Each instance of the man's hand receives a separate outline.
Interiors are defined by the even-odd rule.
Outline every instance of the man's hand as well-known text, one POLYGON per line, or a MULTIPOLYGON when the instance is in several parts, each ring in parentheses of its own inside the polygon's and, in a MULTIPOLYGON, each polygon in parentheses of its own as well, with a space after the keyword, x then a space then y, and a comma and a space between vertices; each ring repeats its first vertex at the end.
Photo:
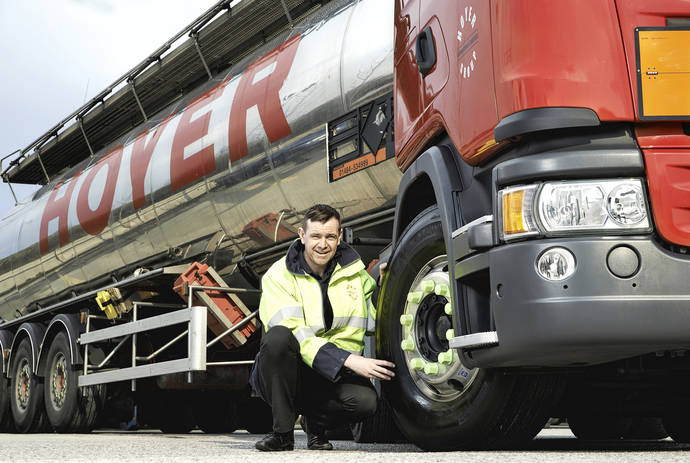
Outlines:
POLYGON ((375 378, 383 380, 390 380, 396 374, 389 368, 394 368, 396 365, 388 361, 363 357, 355 354, 351 354, 344 362, 344 366, 348 368, 357 374, 366 378, 375 378))

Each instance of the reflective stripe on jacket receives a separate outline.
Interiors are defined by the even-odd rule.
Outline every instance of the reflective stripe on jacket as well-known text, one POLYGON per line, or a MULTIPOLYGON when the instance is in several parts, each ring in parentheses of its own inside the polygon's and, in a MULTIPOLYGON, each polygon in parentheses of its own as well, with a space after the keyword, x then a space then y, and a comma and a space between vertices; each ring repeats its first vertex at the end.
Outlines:
POLYGON ((350 353, 360 354, 364 348, 363 339, 366 333, 374 332, 376 313, 370 298, 377 284, 367 272, 358 254, 343 242, 339 247, 339 258, 328 285, 328 295, 333 311, 333 321, 330 329, 325 331, 321 290, 318 281, 295 265, 295 254, 301 251, 301 243, 297 241, 291 245, 287 255, 272 265, 262 279, 262 295, 260 305, 260 317, 266 331, 279 324, 290 329, 300 344, 300 353, 305 363, 332 381, 336 380, 345 360, 350 353))

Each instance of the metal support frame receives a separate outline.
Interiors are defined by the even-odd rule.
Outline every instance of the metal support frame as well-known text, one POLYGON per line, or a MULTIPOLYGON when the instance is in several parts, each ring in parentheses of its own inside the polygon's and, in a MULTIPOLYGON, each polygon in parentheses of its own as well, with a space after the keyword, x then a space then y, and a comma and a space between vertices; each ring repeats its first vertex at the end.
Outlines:
POLYGON ((83 116, 78 116, 77 119, 78 124, 80 128, 90 153, 90 155, 93 159, 94 155, 94 152, 91 145, 89 141, 83 125, 83 116))
POLYGON ((144 121, 148 121, 148 117, 147 116, 140 100, 137 94, 135 87, 134 81, 135 77, 130 77, 127 81, 130 88, 136 101, 141 113, 142 113, 144 120, 144 121))
POLYGON ((15 202, 15 204, 16 206, 19 202, 15 193, 12 187, 12 185, 6 173, 5 175, 4 173, 3 178, 5 182, 9 187, 15 202))
MULTIPOLYGON (((86 345, 84 363, 84 374, 78 378, 79 387, 125 380, 133 380, 141 378, 173 373, 197 371, 204 371, 206 367, 206 355, 207 311, 206 307, 195 306, 173 312, 130 322, 93 331, 89 331, 91 318, 87 318, 87 332, 83 333, 78 341, 82 344, 86 345), (93 343, 126 336, 118 346, 137 333, 187 322, 188 354, 185 358, 144 365, 136 365, 136 351, 133 349, 133 359, 131 367, 93 373, 88 373, 88 345, 93 343)), ((136 340, 132 343, 135 347, 136 340)))
POLYGON ((224 332, 219 335, 207 344, 207 348, 212 346, 225 336, 243 327, 259 315, 259 310, 256 310, 239 322, 229 328, 224 332))
MULTIPOLYGON (((36 156, 39 162, 39 164, 45 176, 46 180, 46 184, 50 183, 50 178, 45 167, 41 158, 41 154, 40 149, 38 146, 35 150, 36 156)), ((22 154, 23 156, 23 151, 22 154)))
POLYGON ((284 0, 281 0, 281 3, 285 12, 285 14, 288 20, 291 29, 294 29, 294 24, 288 8, 284 0))
POLYGON ((213 76, 210 70, 204 57, 198 41, 198 31, 194 30, 190 35, 194 39, 194 43, 198 54, 202 63, 204 68, 209 76, 209 80, 213 80, 213 76))

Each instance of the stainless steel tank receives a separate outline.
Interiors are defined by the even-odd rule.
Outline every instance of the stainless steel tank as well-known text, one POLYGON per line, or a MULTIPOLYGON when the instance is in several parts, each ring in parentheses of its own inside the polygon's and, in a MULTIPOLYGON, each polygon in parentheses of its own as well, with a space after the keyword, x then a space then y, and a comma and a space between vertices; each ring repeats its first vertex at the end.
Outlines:
POLYGON ((362 0, 345 3, 335 14, 323 18, 316 14, 294 27, 285 45, 270 43, 192 93, 41 189, 29 204, 17 208, 0 222, 0 316, 6 321, 26 312, 37 301, 93 284, 114 273, 167 254, 180 259, 219 247, 236 262, 243 252, 292 235, 307 208, 318 201, 338 207, 347 219, 394 204, 401 175, 392 158, 329 184, 327 167, 326 122, 359 107, 364 103, 393 90, 393 0, 362 0), (239 86, 265 91, 259 104, 246 109, 246 156, 235 154, 236 147, 242 145, 242 137, 231 137, 230 116, 240 98, 239 86), (271 85, 278 85, 280 104, 290 132, 271 142, 268 136, 281 131, 272 126, 281 114, 260 114, 262 101, 266 112, 271 85), (148 129, 144 142, 152 144, 158 127, 160 131, 148 165, 131 162, 136 139, 148 129), (193 136, 176 138, 180 124, 197 127, 197 133, 206 133, 196 141, 193 136), (295 52, 284 80, 279 76, 281 55, 295 52), (145 197, 135 199, 142 186, 145 197), (260 80, 267 79, 265 89, 260 80))

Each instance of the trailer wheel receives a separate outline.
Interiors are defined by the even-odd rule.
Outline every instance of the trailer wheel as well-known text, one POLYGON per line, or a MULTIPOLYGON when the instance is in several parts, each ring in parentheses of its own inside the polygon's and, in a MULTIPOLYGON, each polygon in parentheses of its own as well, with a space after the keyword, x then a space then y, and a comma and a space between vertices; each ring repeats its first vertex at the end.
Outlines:
POLYGON ((47 426, 43 397, 43 385, 39 378, 32 372, 32 358, 31 347, 28 339, 24 339, 20 343, 13 357, 13 376, 11 380, 11 392, 10 405, 16 430, 21 433, 38 432, 45 430, 47 426))
POLYGON ((690 424, 685 416, 673 416, 662 418, 663 425, 669 436, 677 443, 690 443, 690 424))
POLYGON ((10 408, 10 380, 4 376, 4 374, 0 373, 0 432, 10 432, 14 430, 14 425, 10 408))
POLYGON ((632 423, 632 419, 624 417, 615 417, 603 415, 581 414, 575 414, 568 417, 568 424, 573 434, 580 440, 615 440, 620 439, 630 430, 632 423))
POLYGON ((205 391, 196 407, 195 413, 196 423, 203 432, 210 434, 227 433, 231 433, 238 429, 239 426, 237 422, 238 416, 238 408, 236 402, 229 397, 228 391, 218 392, 213 392, 205 391))
POLYGON ((251 434, 264 434, 272 431, 273 423, 272 410, 270 406, 260 398, 254 397, 250 397, 239 403, 238 409, 241 426, 251 434))
POLYGON ((95 425, 98 412, 98 398, 100 389, 93 387, 78 388, 78 372, 72 368, 70 357, 70 343, 64 331, 57 334, 51 343, 47 359, 49 363, 45 378, 44 395, 45 407, 48 419, 56 432, 89 432, 95 425))
POLYGON ((392 381, 382 381, 383 394, 391 405, 398 427, 409 440, 425 450, 440 450, 514 447, 532 439, 542 428, 549 416, 550 408, 562 384, 557 377, 505 375, 501 370, 469 369, 462 364, 457 352, 449 350, 446 331, 452 327, 452 320, 444 311, 450 296, 446 253, 438 208, 434 206, 421 212, 403 232, 389 264, 390 269, 378 301, 377 351, 382 358, 395 362, 397 375, 392 381))
POLYGON ((666 431, 660 418, 652 417, 637 417, 632 419, 632 423, 629 429, 624 433, 623 438, 626 439, 654 440, 664 439, 664 438, 668 437, 668 432, 666 431))

